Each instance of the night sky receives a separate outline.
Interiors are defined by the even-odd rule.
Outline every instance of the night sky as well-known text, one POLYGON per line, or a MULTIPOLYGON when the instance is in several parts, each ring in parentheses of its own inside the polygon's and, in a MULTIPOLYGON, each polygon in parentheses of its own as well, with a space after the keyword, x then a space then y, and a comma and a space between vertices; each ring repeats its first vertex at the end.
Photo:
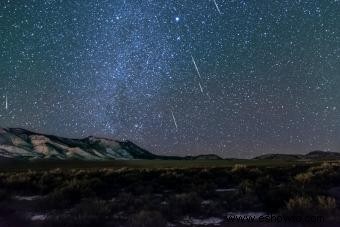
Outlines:
POLYGON ((252 157, 266 153, 306 153, 313 150, 323 150, 340 151, 340 1, 290 0, 177 0, 125 0, 69 1, 63 0, 28 1, 1 0, 0 5, 0 127, 20 127, 44 133, 77 138, 91 135, 130 140, 157 154, 180 155, 215 153, 225 157, 252 157))

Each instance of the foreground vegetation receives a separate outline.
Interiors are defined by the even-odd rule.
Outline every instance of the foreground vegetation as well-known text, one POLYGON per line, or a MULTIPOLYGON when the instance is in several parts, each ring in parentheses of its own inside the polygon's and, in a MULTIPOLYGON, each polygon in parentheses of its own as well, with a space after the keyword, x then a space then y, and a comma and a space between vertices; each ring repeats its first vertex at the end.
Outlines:
MULTIPOLYGON (((340 163, 336 162, 271 162, 270 166, 267 161, 235 161, 149 161, 145 161, 105 163, 86 163, 71 166, 65 165, 57 169, 57 162, 51 165, 25 166, 17 165, 6 171, 0 172, 0 226, 92 226, 96 225, 105 226, 187 226, 184 220, 192 218, 202 219, 216 217, 222 220, 228 213, 253 212, 269 213, 287 215, 322 215, 328 224, 337 222, 338 213, 336 195, 337 189, 340 185, 340 163)), ((219 225, 228 225, 222 221, 219 225)))

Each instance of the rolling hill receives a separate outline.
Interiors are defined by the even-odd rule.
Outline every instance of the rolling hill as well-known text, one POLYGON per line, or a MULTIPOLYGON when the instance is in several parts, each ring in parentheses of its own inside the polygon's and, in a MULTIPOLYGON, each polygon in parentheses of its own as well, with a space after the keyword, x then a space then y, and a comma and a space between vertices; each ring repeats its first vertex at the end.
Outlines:
POLYGON ((89 160, 120 160, 143 159, 156 159, 162 157, 153 154, 141 148, 129 141, 120 141, 109 139, 93 137, 89 137, 82 139, 72 139, 55 136, 36 133, 20 128, 0 128, 0 157, 3 159, 24 159, 28 160, 43 159, 70 160, 68 159, 89 160))
POLYGON ((340 153, 327 151, 313 151, 304 155, 302 154, 267 154, 255 157, 254 159, 259 160, 339 160, 340 158, 340 153))
MULTIPOLYGON (((179 156, 163 156, 154 154, 138 146, 130 141, 121 141, 110 139, 91 136, 81 139, 74 139, 38 133, 19 128, 0 128, 0 160, 77 160, 94 161, 117 160, 133 160, 140 159, 151 160, 155 159, 166 160, 222 160, 222 158, 214 154, 206 154, 195 156, 177 157, 179 156)), ((340 153, 320 151, 314 151, 307 154, 267 154, 252 158, 256 160, 340 160, 340 153)))

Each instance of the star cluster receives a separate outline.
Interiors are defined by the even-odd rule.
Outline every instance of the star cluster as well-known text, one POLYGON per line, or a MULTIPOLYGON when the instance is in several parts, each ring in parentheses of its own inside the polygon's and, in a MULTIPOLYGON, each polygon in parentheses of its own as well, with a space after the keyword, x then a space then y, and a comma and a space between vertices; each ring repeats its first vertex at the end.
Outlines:
POLYGON ((182 1, 148 0, 95 0, 87 1, 35 0, 23 1, 5 0, 0 2, 0 126, 5 127, 21 127, 47 133, 70 137, 82 137, 93 135, 131 140, 155 153, 174 155, 185 155, 207 153, 215 153, 225 157, 251 157, 265 153, 303 153, 316 149, 338 151, 340 150, 340 1, 296 0, 289 1, 227 0, 182 1))

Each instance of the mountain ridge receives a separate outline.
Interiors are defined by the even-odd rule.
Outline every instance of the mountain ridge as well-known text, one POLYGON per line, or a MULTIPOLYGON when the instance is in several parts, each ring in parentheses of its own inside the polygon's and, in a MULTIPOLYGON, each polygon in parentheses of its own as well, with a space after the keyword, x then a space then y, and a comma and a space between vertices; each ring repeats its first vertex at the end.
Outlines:
MULTIPOLYGON (((224 160, 216 154, 205 154, 194 156, 187 156, 183 157, 177 156, 164 156, 154 154, 140 147, 129 140, 123 141, 100 137, 90 136, 83 138, 77 139, 39 133, 20 128, 0 128, 0 160, 8 159, 21 160, 84 160, 89 161, 122 160, 134 160, 139 159, 152 160, 156 159, 165 160, 224 160)), ((325 151, 313 151, 306 154, 268 154, 262 155, 252 158, 254 160, 325 160, 330 159, 340 160, 340 153, 325 151)))
POLYGON ((94 160, 99 160, 150 159, 156 159, 160 157, 136 145, 130 141, 121 141, 110 139, 91 136, 80 139, 75 139, 33 132, 32 131, 20 128, 0 128, 0 156, 4 158, 26 159, 30 160, 39 159, 58 159, 62 160, 69 159, 94 160))
POLYGON ((274 153, 261 155, 254 158, 252 159, 259 160, 330 160, 334 159, 336 160, 340 159, 340 153, 336 152, 327 151, 323 151, 315 150, 317 151, 312 151, 306 154, 272 154, 274 153))
POLYGON ((187 156, 183 157, 175 156, 164 156, 154 154, 140 147, 129 140, 121 141, 108 138, 91 136, 77 139, 58 136, 40 133, 20 128, 0 128, 0 160, 10 159, 15 160, 83 160, 87 161, 124 160, 137 160, 135 159, 150 160, 158 159, 163 160, 221 160, 222 158, 214 154, 209 154, 194 156, 187 156))

